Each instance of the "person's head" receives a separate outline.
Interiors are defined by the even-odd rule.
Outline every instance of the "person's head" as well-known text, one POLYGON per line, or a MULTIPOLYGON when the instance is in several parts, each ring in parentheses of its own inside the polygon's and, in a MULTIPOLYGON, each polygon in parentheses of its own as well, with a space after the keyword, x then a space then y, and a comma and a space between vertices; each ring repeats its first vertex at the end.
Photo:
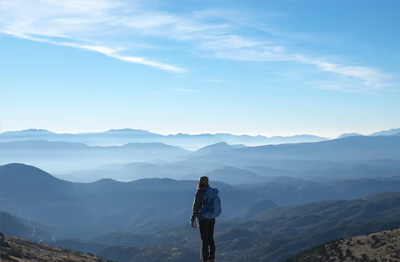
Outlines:
POLYGON ((198 182, 197 189, 200 189, 200 187, 205 187, 209 186, 209 180, 207 176, 204 176, 200 177, 200 178, 198 182))

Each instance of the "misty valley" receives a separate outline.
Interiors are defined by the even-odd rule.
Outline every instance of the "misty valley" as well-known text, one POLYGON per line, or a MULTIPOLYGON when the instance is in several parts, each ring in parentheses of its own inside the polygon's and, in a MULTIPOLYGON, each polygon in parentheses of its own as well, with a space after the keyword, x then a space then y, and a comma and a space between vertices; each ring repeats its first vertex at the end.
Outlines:
MULTIPOLYGON (((218 188, 222 203, 222 212, 215 225, 216 261, 308 261, 304 257, 315 251, 306 251, 329 242, 338 246, 358 241, 330 242, 376 233, 359 241, 372 241, 385 236, 396 236, 400 223, 400 128, 367 135, 350 134, 333 139, 306 135, 287 137, 238 136, 229 134, 175 135, 162 135, 134 129, 112 130, 100 133, 58 134, 43 130, 30 130, 0 133, 0 230, 12 244, 26 245, 21 241, 10 238, 15 237, 120 262, 135 261, 168 261, 181 262, 198 261, 200 240, 198 229, 191 228, 189 224, 198 177, 209 176, 211 187, 218 188)), ((347 259, 357 255, 354 249, 347 259)), ((82 261, 91 261, 89 256, 82 261)))

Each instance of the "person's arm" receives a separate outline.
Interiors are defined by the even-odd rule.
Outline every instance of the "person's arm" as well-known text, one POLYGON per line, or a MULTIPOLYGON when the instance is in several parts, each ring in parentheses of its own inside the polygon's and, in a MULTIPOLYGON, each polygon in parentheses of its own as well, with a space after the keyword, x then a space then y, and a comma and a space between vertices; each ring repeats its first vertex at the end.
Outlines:
POLYGON ((202 197, 200 192, 198 190, 197 192, 194 199, 193 203, 192 210, 191 222, 195 221, 196 217, 198 217, 200 215, 201 207, 202 197))

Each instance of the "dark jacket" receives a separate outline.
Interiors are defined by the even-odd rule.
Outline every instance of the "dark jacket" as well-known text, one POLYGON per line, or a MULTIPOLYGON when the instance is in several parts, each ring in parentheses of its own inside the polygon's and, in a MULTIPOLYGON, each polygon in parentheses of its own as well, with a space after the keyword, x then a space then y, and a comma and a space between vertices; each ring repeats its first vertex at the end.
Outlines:
POLYGON ((210 186, 201 186, 200 189, 197 190, 193 203, 191 220, 192 222, 197 218, 200 220, 204 220, 208 218, 203 218, 201 215, 201 210, 203 203, 203 198, 206 191, 209 187, 210 186))

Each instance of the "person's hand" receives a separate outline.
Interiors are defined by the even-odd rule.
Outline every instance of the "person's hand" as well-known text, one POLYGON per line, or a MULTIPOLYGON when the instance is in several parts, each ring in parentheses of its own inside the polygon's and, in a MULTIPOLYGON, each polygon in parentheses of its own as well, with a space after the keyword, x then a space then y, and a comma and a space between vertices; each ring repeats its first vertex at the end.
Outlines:
POLYGON ((191 227, 196 228, 196 220, 192 220, 194 221, 190 221, 192 222, 190 223, 191 227))

